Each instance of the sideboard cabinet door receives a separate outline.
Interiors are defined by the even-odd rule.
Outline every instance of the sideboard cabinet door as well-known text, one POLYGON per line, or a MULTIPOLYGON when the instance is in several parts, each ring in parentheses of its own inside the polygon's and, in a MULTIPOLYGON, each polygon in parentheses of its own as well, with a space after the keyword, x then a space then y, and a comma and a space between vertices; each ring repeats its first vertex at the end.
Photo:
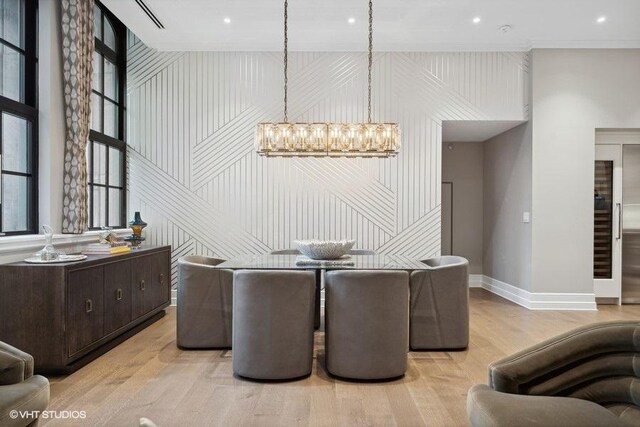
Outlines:
POLYGON ((118 262, 104 265, 104 293, 105 317, 104 334, 106 335, 126 325, 131 321, 132 311, 131 272, 131 261, 126 261, 118 262))
POLYGON ((153 291, 149 295, 152 310, 170 301, 170 273, 169 268, 170 262, 168 252, 153 254, 153 265, 152 269, 153 277, 153 291))
POLYGON ((72 356, 103 337, 104 316, 103 293, 103 266, 77 270, 73 270, 68 273, 67 312, 67 334, 68 356, 72 356))
POLYGON ((131 288, 132 302, 131 311, 133 320, 149 312, 152 308, 149 294, 153 292, 153 265, 154 261, 153 256, 143 256, 131 261, 131 288))

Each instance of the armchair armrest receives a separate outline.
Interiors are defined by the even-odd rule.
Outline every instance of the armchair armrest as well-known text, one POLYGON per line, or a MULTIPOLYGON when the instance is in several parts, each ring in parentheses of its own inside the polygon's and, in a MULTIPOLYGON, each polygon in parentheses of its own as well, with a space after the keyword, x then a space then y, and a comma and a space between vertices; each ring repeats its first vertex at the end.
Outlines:
POLYGON ((12 346, 0 341, 0 385, 9 385, 19 383, 29 378, 33 375, 34 363, 32 356, 12 346))
POLYGON ((27 424, 31 426, 36 425, 37 415, 36 411, 40 412, 46 410, 50 399, 50 386, 47 379, 39 375, 34 375, 23 382, 16 384, 2 386, 0 394, 0 425, 8 427, 21 427, 27 424), (20 412, 28 418, 12 415, 13 410, 20 412))

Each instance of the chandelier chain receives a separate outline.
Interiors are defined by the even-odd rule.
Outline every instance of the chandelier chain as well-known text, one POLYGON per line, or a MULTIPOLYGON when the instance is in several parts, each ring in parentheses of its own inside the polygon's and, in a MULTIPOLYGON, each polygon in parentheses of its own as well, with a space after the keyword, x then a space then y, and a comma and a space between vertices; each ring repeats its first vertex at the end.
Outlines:
POLYGON ((372 121, 371 105, 372 83, 372 72, 373 50, 373 7, 372 0, 369 0, 369 23, 368 46, 368 122, 371 123, 372 121))
POLYGON ((284 3, 284 123, 288 122, 288 58, 288 0, 285 0, 284 3))

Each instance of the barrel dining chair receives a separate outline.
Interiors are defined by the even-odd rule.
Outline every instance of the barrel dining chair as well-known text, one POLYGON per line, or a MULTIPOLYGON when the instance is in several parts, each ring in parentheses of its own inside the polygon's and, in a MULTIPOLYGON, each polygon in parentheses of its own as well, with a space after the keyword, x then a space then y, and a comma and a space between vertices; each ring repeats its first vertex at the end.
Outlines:
POLYGON ((334 376, 359 380, 379 380, 402 376, 407 370, 409 275, 406 271, 376 270, 335 270, 326 272, 325 333, 326 369, 334 376))
POLYGON ((242 377, 263 380, 282 380, 308 376, 312 372, 313 349, 313 326, 315 277, 313 271, 279 270, 239 270, 234 273, 234 287, 233 310, 234 316, 232 364, 234 373, 242 377))
POLYGON ((410 284, 410 345, 412 350, 429 350, 462 349, 467 348, 469 341, 468 262, 465 258, 454 256, 443 256, 422 261, 431 268, 427 270, 416 270, 411 273, 410 284))
POLYGON ((177 345, 182 348, 230 348, 232 343, 232 326, 233 270, 213 268, 225 260, 197 255, 183 256, 178 261, 177 316, 177 345))

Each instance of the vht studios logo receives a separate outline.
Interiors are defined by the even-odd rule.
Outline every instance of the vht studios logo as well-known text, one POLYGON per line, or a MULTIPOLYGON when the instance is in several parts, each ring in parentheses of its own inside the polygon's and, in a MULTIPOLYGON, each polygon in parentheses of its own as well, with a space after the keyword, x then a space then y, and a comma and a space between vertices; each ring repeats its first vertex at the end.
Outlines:
POLYGON ((86 411, 46 411, 24 411, 12 410, 9 415, 13 419, 39 419, 86 419, 86 411))

